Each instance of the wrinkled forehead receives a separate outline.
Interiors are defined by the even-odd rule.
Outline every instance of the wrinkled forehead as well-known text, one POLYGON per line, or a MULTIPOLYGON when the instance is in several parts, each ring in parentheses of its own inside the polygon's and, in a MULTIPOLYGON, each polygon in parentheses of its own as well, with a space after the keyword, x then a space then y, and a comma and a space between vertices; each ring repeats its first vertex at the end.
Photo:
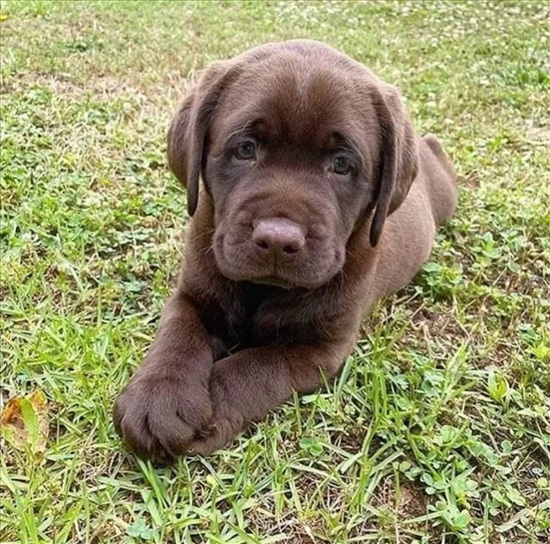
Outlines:
POLYGON ((306 59, 282 59, 276 61, 261 63, 244 70, 237 80, 223 93, 212 123, 211 132, 217 146, 237 134, 261 132, 259 136, 273 143, 318 149, 333 147, 339 138, 355 143, 365 137, 365 119, 371 117, 375 121, 372 106, 365 92, 360 92, 356 78, 341 67, 308 63, 306 59))

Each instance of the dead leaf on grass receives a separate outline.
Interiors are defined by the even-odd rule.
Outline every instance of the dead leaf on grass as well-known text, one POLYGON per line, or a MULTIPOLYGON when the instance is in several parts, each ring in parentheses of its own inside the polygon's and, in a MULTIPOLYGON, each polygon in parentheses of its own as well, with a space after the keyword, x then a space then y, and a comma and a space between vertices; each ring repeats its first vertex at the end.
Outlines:
POLYGON ((47 399, 42 391, 38 390, 25 397, 16 396, 10 399, 5 406, 0 416, 0 424, 1 436, 17 450, 25 451, 28 446, 33 453, 43 453, 47 443, 49 423, 47 399))

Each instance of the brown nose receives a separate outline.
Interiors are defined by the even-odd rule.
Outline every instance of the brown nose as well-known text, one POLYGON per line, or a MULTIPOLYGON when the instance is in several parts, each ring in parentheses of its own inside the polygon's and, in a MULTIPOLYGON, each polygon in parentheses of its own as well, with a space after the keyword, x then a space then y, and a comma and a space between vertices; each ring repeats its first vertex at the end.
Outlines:
POLYGON ((299 225, 285 218, 260 219, 254 226, 252 238, 257 248, 258 252, 266 257, 285 258, 289 258, 300 252, 305 247, 305 237, 303 232, 299 225))

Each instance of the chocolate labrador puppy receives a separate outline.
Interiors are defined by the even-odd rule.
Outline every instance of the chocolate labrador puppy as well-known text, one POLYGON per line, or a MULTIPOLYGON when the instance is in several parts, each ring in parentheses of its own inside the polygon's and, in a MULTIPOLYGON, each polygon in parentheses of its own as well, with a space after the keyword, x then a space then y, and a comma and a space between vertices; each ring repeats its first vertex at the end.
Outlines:
POLYGON ((188 212, 192 215, 178 287, 165 306, 155 340, 141 366, 115 403, 114 422, 127 447, 142 457, 166 462, 183 453, 207 454, 225 445, 252 421, 261 419, 295 393, 312 392, 337 373, 347 355, 352 351, 362 316, 382 298, 409 282, 430 255, 436 229, 453 214, 457 199, 455 175, 436 137, 417 137, 407 117, 399 93, 352 59, 321 43, 301 40, 259 46, 233 59, 213 64, 184 98, 168 132, 168 158, 171 169, 187 189, 188 212))

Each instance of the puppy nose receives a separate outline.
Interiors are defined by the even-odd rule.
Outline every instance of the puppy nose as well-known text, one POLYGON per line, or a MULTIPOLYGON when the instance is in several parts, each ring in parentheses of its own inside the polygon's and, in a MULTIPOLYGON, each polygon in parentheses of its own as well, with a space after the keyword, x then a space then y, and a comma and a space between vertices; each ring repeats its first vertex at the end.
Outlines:
POLYGON ((263 219, 255 223, 252 238, 259 251, 266 256, 277 257, 290 257, 300 252, 305 247, 305 237, 303 231, 299 225, 285 218, 275 218, 271 219, 263 219))

